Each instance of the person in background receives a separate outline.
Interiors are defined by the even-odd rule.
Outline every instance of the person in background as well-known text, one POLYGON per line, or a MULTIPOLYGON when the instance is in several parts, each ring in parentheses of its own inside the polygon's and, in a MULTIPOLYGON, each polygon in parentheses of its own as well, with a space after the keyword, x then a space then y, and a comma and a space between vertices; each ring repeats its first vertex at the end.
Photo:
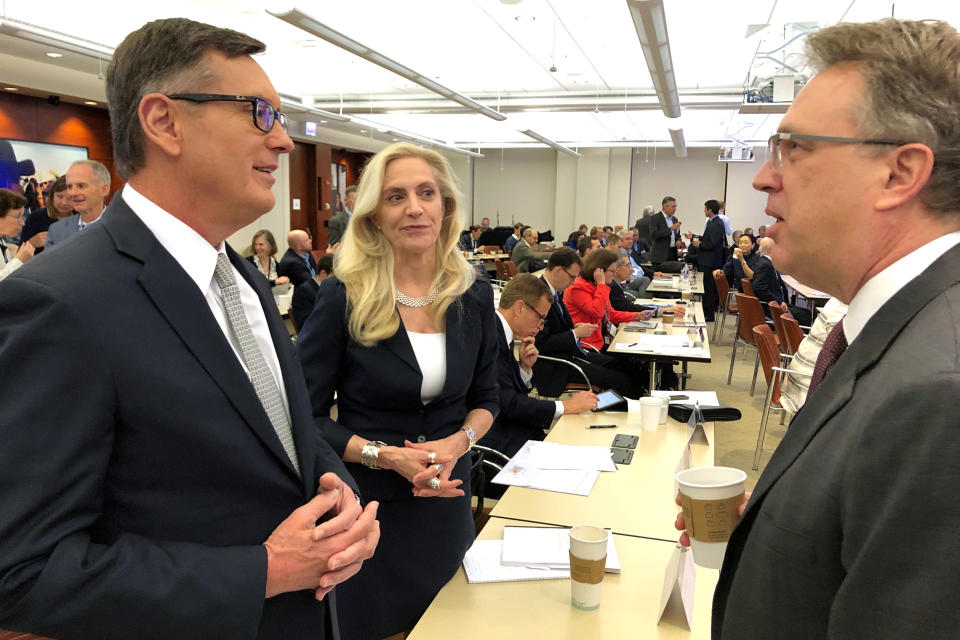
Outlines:
POLYGON ((521 239, 521 232, 524 226, 522 222, 516 222, 513 227, 513 234, 506 239, 504 246, 504 250, 506 254, 510 255, 517 242, 521 239))
POLYGON ((584 236, 578 241, 577 250, 581 258, 585 257, 594 250, 600 248, 600 240, 595 236, 584 236))
POLYGON ((760 239, 764 238, 766 234, 767 226, 765 225, 760 225, 758 228, 757 238, 760 239))
POLYGON ((650 225, 651 217, 655 211, 655 206, 648 204, 643 207, 642 213, 635 225, 635 229, 637 233, 637 241, 638 247, 641 251, 648 252, 652 247, 652 242, 650 234, 650 225))
POLYGON ((308 231, 297 229, 289 231, 287 237, 288 249, 278 264, 277 269, 277 275, 288 278, 294 286, 301 284, 316 274, 316 261, 312 254, 312 237, 308 231))
POLYGON ((527 440, 544 440, 544 430, 562 415, 581 413, 597 406, 597 396, 589 391, 579 391, 564 401, 551 401, 529 397, 534 367, 538 354, 535 344, 535 336, 542 328, 552 302, 552 296, 546 282, 530 274, 519 274, 508 282, 502 291, 497 311, 498 325, 498 380, 500 412, 490 430, 480 442, 510 457, 516 454, 527 440), (520 341, 519 364, 514 355, 514 340, 520 341))
POLYGON ((833 328, 847 313, 848 306, 832 296, 821 308, 808 333, 801 342, 788 367, 791 373, 786 374, 781 386, 780 402, 785 411, 792 415, 798 412, 806 400, 815 365, 825 340, 833 328), (793 375, 793 372, 802 373, 808 375, 793 375))
POLYGON ((106 198, 110 192, 111 178, 109 171, 102 163, 92 160, 80 160, 73 163, 66 172, 67 192, 75 214, 65 217, 50 225, 45 242, 45 248, 50 248, 64 242, 98 220, 105 207, 106 198))
POLYGON ((582 224, 581 224, 577 230, 572 231, 569 235, 566 243, 565 244, 569 247, 576 250, 580 239, 581 235, 586 236, 587 234, 587 226, 582 224))
POLYGON ((326 254, 317 261, 317 274, 294 288, 294 292, 291 301, 291 312, 293 316, 293 321, 297 331, 301 330, 312 310, 319 294, 319 286, 325 279, 333 274, 334 255, 326 254))
POLYGON ((671 196, 665 196, 662 201, 662 210, 651 216, 649 225, 652 248, 650 254, 650 259, 654 269, 658 270, 662 262, 678 260, 677 245, 680 238, 680 222, 674 215, 677 209, 677 200, 671 196))
POLYGON ((489 230, 490 228, 490 219, 487 217, 483 217, 481 220, 480 226, 481 230, 481 233, 489 230))
MULTIPOLYGON (((25 197, 20 194, 7 189, 0 188, 0 238, 18 236, 24 224, 24 216, 26 201, 25 197)), ((5 242, 0 239, 0 280, 3 280, 27 262, 31 260, 34 255, 34 245, 29 242, 24 242, 18 247, 7 246, 5 242)))
POLYGON ((380 501, 381 540, 377 552, 354 579, 338 588, 339 615, 344 638, 381 638, 411 629, 444 584, 453 576, 476 535, 470 507, 470 447, 487 432, 498 412, 496 353, 497 340, 492 289, 484 279, 477 279, 457 245, 462 219, 454 178, 447 160, 438 152, 399 142, 372 156, 360 178, 355 211, 334 262, 335 275, 322 282, 318 301, 299 334, 298 347, 320 433, 344 459, 366 498, 380 501), (337 400, 337 420, 329 418, 335 392, 337 400))
POLYGON ((752 236, 754 236, 754 232, 752 227, 746 227, 743 232, 745 234, 752 236))
POLYGON ((355 204, 357 187, 354 185, 350 185, 344 190, 343 210, 334 215, 328 222, 328 232, 327 241, 328 247, 336 245, 342 240, 342 236, 346 232, 347 226, 355 204))
POLYGON ((67 190, 66 176, 59 176, 50 187, 50 192, 46 200, 46 207, 31 214, 21 233, 22 242, 30 241, 36 248, 36 254, 41 253, 44 249, 49 227, 59 220, 71 216, 74 212, 67 190))
MULTIPOLYGON (((692 238, 692 244, 697 250, 697 264, 700 272, 704 274, 711 273, 723 265, 726 239, 722 221, 718 218, 719 202, 711 199, 704 203, 704 213, 708 220, 702 238, 692 238)), ((712 277, 703 277, 703 284, 704 290, 703 303, 704 321, 713 322, 718 302, 718 294, 715 281, 712 277)))
POLYGON ((522 238, 515 246, 510 258, 515 264, 519 272, 536 272, 544 267, 543 261, 548 260, 551 254, 550 252, 537 251, 532 248, 538 245, 539 234, 537 230, 530 227, 525 227, 522 231, 522 238))
MULTIPOLYGON (((756 251, 757 247, 756 240, 753 236, 734 231, 739 241, 733 250, 732 254, 725 263, 722 269, 715 269, 711 274, 716 275, 724 275, 729 286, 743 293, 742 279, 752 280, 756 269, 759 256, 756 251)), ((770 280, 770 274, 765 274, 760 279, 760 285, 762 289, 768 289, 776 286, 774 282, 770 280)))
POLYGON ((600 233, 601 246, 606 247, 608 243, 608 236, 613 233, 613 227, 609 225, 604 225, 600 233))
POLYGON ((268 230, 264 229, 255 232, 250 248, 251 254, 247 258, 267 280, 271 287, 291 282, 287 276, 277 276, 277 263, 275 256, 278 250, 273 234, 268 230))
POLYGON ((471 225, 466 232, 461 234, 459 242, 459 247, 462 251, 474 253, 481 252, 485 247, 478 245, 478 241, 483 231, 480 225, 471 225))

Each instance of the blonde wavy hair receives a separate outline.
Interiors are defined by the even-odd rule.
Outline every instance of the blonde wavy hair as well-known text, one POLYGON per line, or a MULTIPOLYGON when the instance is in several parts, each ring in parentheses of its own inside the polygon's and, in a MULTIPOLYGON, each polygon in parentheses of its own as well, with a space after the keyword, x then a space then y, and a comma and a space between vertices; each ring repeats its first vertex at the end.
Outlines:
POLYGON ((429 311, 435 326, 441 326, 445 312, 475 281, 475 273, 465 260, 458 246, 459 235, 464 223, 458 203, 460 196, 453 173, 446 159, 440 153, 408 143, 396 143, 384 149, 372 157, 364 168, 359 182, 354 210, 334 260, 334 273, 346 287, 348 331, 354 340, 368 347, 394 335, 399 328, 400 318, 395 306, 394 255, 392 247, 373 219, 380 201, 386 167, 392 161, 413 156, 422 159, 432 168, 443 202, 443 217, 436 243, 437 257, 432 285, 437 287, 438 293, 429 311))

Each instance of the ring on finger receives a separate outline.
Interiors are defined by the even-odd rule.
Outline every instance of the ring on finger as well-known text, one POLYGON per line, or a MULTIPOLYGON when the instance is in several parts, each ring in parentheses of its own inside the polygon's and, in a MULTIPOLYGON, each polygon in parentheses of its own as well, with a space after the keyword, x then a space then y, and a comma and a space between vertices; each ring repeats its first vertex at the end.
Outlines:
POLYGON ((434 466, 438 475, 443 469, 443 465, 442 463, 438 463, 434 465, 434 466))
POLYGON ((430 480, 428 484, 431 489, 437 491, 439 491, 441 487, 439 479, 435 477, 430 480))
POLYGON ((435 464, 436 462, 436 453, 432 451, 428 453, 428 460, 429 464, 435 464))

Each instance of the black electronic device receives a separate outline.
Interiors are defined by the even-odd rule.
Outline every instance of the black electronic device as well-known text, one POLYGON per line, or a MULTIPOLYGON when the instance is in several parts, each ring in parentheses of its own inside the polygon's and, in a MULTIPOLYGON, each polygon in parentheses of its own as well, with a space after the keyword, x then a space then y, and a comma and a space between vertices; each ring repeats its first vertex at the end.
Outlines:
POLYGON ((634 451, 630 449, 611 449, 613 463, 617 464, 628 465, 632 462, 634 451))
POLYGON ((621 411, 627 409, 627 400, 615 391, 611 390, 607 390, 598 394, 598 406, 592 410, 595 412, 600 411, 621 411))
POLYGON ((617 434, 612 445, 614 448, 629 449, 635 449, 638 443, 639 438, 635 435, 625 434, 617 434))

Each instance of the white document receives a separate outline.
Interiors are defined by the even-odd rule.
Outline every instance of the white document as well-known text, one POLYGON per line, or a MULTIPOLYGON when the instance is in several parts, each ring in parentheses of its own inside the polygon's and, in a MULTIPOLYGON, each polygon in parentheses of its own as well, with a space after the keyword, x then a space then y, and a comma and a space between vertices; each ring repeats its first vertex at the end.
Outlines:
POLYGON ((512 462, 507 464, 490 482, 498 484, 525 487, 533 489, 552 491, 585 496, 589 495, 600 473, 599 471, 572 470, 541 470, 530 467, 526 467, 512 462))
POLYGON ((616 466, 612 460, 609 448, 600 446, 582 446, 566 445, 548 442, 540 442, 532 441, 528 450, 529 454, 527 461, 530 466, 542 470, 553 469, 603 471, 616 471, 616 466))
POLYGON ((692 559, 692 554, 688 548, 683 548, 678 545, 668 563, 665 574, 658 622, 662 622, 666 612, 671 620, 676 620, 688 629, 692 628, 693 609, 695 590, 696 574, 692 559))
MULTIPOLYGON (((569 569, 569 528, 526 527, 504 526, 501 564, 544 569, 569 569)), ((611 532, 608 539, 605 571, 609 573, 620 573, 621 568, 614 544, 614 537, 611 532)))
POLYGON ((476 540, 464 557, 463 564, 468 582, 473 583, 481 583, 569 578, 569 567, 558 569, 530 568, 525 566, 511 565, 505 565, 501 563, 503 540, 476 540))
POLYGON ((716 407, 721 406, 715 391, 691 391, 687 390, 681 391, 670 391, 654 390, 651 395, 658 397, 687 396, 687 398, 681 399, 671 399, 671 404, 695 405, 698 401, 700 407, 716 407))

